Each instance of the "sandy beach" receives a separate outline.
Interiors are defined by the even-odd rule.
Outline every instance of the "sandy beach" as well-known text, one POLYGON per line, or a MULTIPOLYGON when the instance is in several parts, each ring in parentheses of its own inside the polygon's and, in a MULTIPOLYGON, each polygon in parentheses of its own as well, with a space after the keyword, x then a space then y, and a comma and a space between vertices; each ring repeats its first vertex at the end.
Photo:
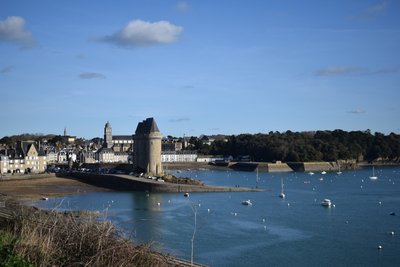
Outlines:
POLYGON ((102 191, 106 191, 107 189, 96 187, 73 179, 48 176, 44 176, 40 178, 20 179, 0 180, 0 199, 8 199, 20 202, 26 201, 37 200, 41 199, 43 197, 55 197, 65 195, 89 192, 102 191))

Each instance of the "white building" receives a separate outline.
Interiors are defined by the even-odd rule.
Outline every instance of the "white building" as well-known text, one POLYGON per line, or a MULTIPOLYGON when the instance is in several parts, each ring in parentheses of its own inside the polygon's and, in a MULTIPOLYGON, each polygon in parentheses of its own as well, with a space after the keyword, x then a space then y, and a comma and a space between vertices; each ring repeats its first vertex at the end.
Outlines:
POLYGON ((183 150, 179 151, 162 151, 161 154, 161 161, 164 162, 196 162, 197 157, 197 153, 196 151, 192 151, 183 150))

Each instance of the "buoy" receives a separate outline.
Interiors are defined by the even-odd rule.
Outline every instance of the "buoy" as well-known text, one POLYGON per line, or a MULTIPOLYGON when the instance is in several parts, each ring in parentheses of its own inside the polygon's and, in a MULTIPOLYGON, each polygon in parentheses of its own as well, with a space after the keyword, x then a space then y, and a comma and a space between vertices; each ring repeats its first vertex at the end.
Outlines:
POLYGON ((381 201, 378 202, 380 206, 382 203, 381 201))
POLYGON ((287 206, 290 206, 290 203, 287 203, 287 206))
POLYGON ((208 212, 210 212, 210 209, 207 209, 208 212))
POLYGON ((382 249, 383 248, 380 244, 378 247, 378 249, 382 249))
POLYGON ((391 231, 390 234, 393 235, 394 235, 394 231, 391 231))
POLYGON ((264 223, 266 221, 264 217, 262 220, 264 223))

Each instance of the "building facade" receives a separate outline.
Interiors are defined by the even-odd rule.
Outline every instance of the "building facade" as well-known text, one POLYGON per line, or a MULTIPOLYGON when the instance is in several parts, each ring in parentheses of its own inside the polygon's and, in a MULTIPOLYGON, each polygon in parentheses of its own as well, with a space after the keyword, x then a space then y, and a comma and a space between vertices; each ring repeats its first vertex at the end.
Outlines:
POLYGON ((161 156, 161 161, 164 162, 196 162, 197 157, 197 153, 196 151, 182 150, 180 151, 162 151, 161 156))
POLYGON ((110 122, 107 121, 104 128, 104 139, 102 147, 95 153, 95 161, 102 163, 127 163, 132 161, 133 137, 132 135, 122 135, 112 136, 112 128, 110 122))
POLYGON ((13 173, 42 173, 46 171, 47 165, 47 160, 45 154, 39 150, 34 141, 19 141, 15 150, 11 150, 4 154, 0 156, 0 171, 2 174, 13 173))

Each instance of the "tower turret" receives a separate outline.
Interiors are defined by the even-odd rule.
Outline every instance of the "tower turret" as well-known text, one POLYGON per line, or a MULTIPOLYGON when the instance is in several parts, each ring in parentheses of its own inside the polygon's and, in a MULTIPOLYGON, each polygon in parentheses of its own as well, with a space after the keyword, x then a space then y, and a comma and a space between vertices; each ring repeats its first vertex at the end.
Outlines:
POLYGON ((161 161, 161 142, 162 136, 156 123, 154 118, 147 118, 147 119, 139 123, 136 129, 134 139, 134 168, 138 171, 144 172, 151 173, 155 175, 160 175, 163 173, 161 161))

